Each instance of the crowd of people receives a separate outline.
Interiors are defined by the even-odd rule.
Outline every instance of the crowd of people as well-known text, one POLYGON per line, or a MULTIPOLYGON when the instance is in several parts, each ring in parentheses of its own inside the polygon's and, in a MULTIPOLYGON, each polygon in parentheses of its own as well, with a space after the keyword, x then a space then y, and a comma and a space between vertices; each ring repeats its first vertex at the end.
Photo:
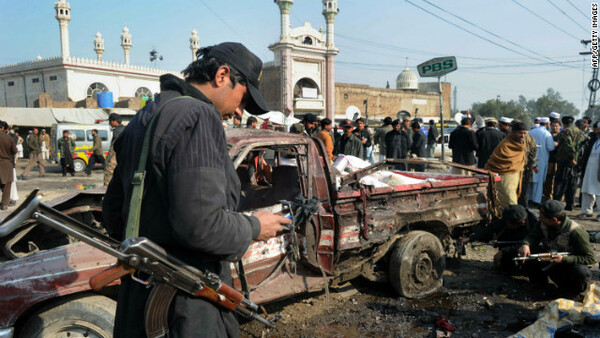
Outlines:
MULTIPOLYGON (((596 262, 588 233, 567 215, 566 211, 572 211, 579 202, 582 213, 575 218, 594 218, 594 207, 600 198, 600 122, 594 123, 587 117, 577 121, 571 116, 562 116, 554 112, 548 116, 535 119, 531 128, 524 121, 503 117, 499 120, 491 117, 484 120, 485 127, 473 128, 474 121, 469 114, 463 116, 459 126, 450 133, 448 145, 452 152, 453 175, 469 175, 472 168, 486 169, 502 178, 495 184, 498 219, 488 227, 463 239, 463 243, 477 241, 498 241, 509 244, 500 247, 494 258, 494 264, 503 272, 524 274, 534 283, 542 285, 551 280, 566 294, 578 294, 586 289, 591 277, 589 266, 596 262), (553 252, 546 261, 524 260, 524 264, 516 265, 513 258, 553 252), (539 220, 531 211, 538 208, 539 220), (574 196, 579 186, 580 196, 574 196)), ((335 127, 330 119, 318 120, 313 114, 305 114, 301 122, 291 127, 290 132, 321 139, 331 162, 340 154, 354 156, 374 164, 374 146, 379 148, 379 161, 389 158, 404 159, 411 157, 435 157, 435 149, 441 138, 433 119, 425 129, 418 120, 394 120, 387 116, 373 135, 364 119, 345 120, 335 127)), ((425 164, 407 166, 399 163, 395 168, 403 170, 425 171, 425 164)), ((248 128, 256 128, 256 118, 248 121, 248 128)), ((600 222, 600 212, 596 219, 600 222)))
MULTIPOLYGON (((422 128, 421 123, 416 120, 412 121, 408 118, 394 120, 390 117, 383 118, 381 127, 374 133, 369 127, 365 119, 359 118, 354 121, 344 120, 336 126, 328 117, 320 120, 313 114, 309 113, 303 116, 301 122, 294 124, 290 127, 290 133, 300 134, 305 136, 318 138, 324 144, 328 158, 333 162, 339 155, 354 156, 373 164, 376 162, 375 155, 378 151, 378 161, 382 161, 388 158, 397 159, 434 157, 436 145, 440 142, 440 136, 434 121, 430 119, 428 127, 422 128), (427 134, 423 133, 423 129, 428 130, 427 134)), ((246 129, 274 129, 272 124, 259 126, 256 118, 252 116, 247 118, 246 129)), ((233 128, 243 128, 241 118, 233 118, 233 128)), ((410 167, 416 171, 425 171, 425 164, 417 164, 410 167)), ((400 164, 396 167, 402 170, 406 169, 406 165, 400 164)))
POLYGON ((485 119, 485 127, 476 131, 471 130, 471 117, 464 117, 461 126, 450 134, 450 147, 453 151, 453 161, 465 167, 476 166, 497 174, 502 178, 496 184, 499 219, 492 225, 463 239, 463 243, 478 241, 498 241, 502 243, 493 259, 495 264, 502 272, 523 274, 529 277, 530 281, 538 285, 546 285, 551 279, 564 294, 575 295, 585 291, 591 277, 590 265, 595 263, 596 259, 590 243, 590 234, 567 215, 566 211, 573 211, 578 201, 582 211, 576 218, 592 218, 597 196, 600 192, 600 137, 600 121, 591 126, 591 119, 587 117, 577 121, 571 116, 562 116, 554 112, 548 116, 535 119, 531 129, 524 122, 503 117, 499 122, 493 118, 485 119), (518 257, 528 257, 537 254, 546 255, 544 261, 523 259, 523 264, 515 265, 514 259, 518 257), (534 216, 532 210, 539 209, 539 220, 534 216), (578 186, 581 192, 579 198, 575 196, 578 186))

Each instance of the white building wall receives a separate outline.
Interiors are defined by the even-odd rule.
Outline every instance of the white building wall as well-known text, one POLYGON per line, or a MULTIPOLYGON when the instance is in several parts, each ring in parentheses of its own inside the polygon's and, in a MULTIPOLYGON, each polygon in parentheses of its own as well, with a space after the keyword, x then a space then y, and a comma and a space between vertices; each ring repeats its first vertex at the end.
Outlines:
POLYGON ((88 87, 95 82, 103 83, 113 94, 113 98, 115 102, 121 97, 134 97, 138 88, 146 87, 153 93, 160 92, 159 76, 168 73, 181 76, 179 72, 173 72, 147 67, 79 58, 56 58, 42 59, 4 66, 0 66, 0 106, 15 107, 33 107, 41 92, 48 92, 54 101, 78 101, 86 99, 88 87), (33 78, 39 78, 37 82, 33 82, 33 78), (13 82, 13 86, 8 86, 8 82, 13 82), (50 79, 56 77, 55 81, 50 79), (27 96, 27 106, 25 101, 27 96))
POLYGON ((87 96, 87 91, 91 84, 98 82, 104 84, 109 91, 113 93, 113 101, 117 102, 120 97, 134 97, 137 89, 141 87, 145 87, 149 89, 154 93, 160 91, 160 86, 158 77, 147 76, 132 74, 125 75, 112 73, 99 70, 92 70, 70 69, 68 72, 68 79, 69 97, 75 101, 84 100, 87 96))
POLYGON ((320 95, 322 92, 322 67, 322 62, 315 62, 299 61, 293 58, 292 65, 292 80, 294 87, 298 81, 303 78, 308 78, 312 80, 317 84, 319 93, 320 95))

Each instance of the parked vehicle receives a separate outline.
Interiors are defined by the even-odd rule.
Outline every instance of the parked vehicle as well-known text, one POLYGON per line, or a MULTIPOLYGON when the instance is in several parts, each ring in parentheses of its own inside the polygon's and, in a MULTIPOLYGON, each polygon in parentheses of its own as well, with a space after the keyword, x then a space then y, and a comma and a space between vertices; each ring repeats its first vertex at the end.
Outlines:
MULTIPOLYGON (((69 135, 75 142, 75 150, 73 154, 74 161, 73 165, 76 172, 83 172, 88 164, 89 158, 92 153, 89 149, 91 149, 93 145, 92 129, 98 129, 98 134, 102 140, 102 147, 104 152, 104 156, 106 157, 110 148, 110 143, 112 139, 112 132, 111 127, 107 124, 74 124, 60 123, 58 124, 54 124, 51 129, 51 138, 57 146, 59 140, 63 135, 63 131, 67 130, 69 131, 69 135)), ((60 151, 59 153, 56 145, 54 149, 56 150, 55 158, 60 159, 60 151)))
MULTIPOLYGON (((334 287, 360 276, 373 281, 389 281, 398 294, 410 298, 422 297, 433 293, 441 286, 446 257, 456 253, 454 238, 471 227, 486 221, 488 177, 483 170, 477 176, 458 176, 430 173, 402 172, 406 177, 435 179, 416 183, 375 188, 361 185, 357 181, 363 173, 376 167, 339 178, 331 168, 321 141, 307 137, 264 130, 227 129, 229 151, 242 185, 241 211, 246 212, 267 207, 276 212, 282 209, 280 200, 292 200, 300 195, 316 203, 306 222, 299 224, 293 231, 264 242, 253 242, 243 258, 247 280, 251 290, 250 299, 258 304, 286 298, 295 294, 323 289, 326 285, 334 287), (261 170, 250 170, 257 163, 263 163, 261 170), (258 156, 266 161, 255 161, 258 156)), ((114 262, 113 258, 81 242, 72 242, 72 238, 29 220, 25 226, 2 239, 4 256, 0 269, 0 337, 10 337, 13 331, 16 337, 42 337, 46 332, 63 333, 87 331, 91 336, 108 337, 113 323, 106 318, 113 316, 118 280, 100 294, 90 291, 87 279, 114 262), (59 321, 57 313, 66 313, 59 321)), ((70 195, 51 203, 55 208, 78 218, 96 229, 102 230, 100 206, 103 190, 99 189, 70 195)), ((235 288, 241 288, 235 267, 231 264, 235 288)))

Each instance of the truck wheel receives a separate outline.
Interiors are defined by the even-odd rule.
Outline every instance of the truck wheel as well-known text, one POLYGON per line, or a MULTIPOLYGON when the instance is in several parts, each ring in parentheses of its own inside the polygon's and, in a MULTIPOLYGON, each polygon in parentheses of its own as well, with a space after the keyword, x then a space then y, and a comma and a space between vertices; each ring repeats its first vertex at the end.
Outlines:
POLYGON ((74 159, 74 164, 73 162, 74 167, 74 171, 79 173, 84 171, 86 167, 86 163, 81 159, 74 159))
POLYGON ((19 337, 25 338, 74 337, 90 337, 109 338, 113 336, 114 320, 116 308, 116 302, 108 297, 97 295, 84 294, 77 297, 50 304, 40 310, 29 317, 24 323, 20 332, 19 337))
POLYGON ((442 277, 445 267, 445 259, 443 247, 438 238, 432 234, 424 231, 411 231, 396 244, 391 256, 389 267, 389 278, 392 285, 396 292, 401 295, 408 298, 419 298, 424 297, 433 293, 442 285, 442 277))

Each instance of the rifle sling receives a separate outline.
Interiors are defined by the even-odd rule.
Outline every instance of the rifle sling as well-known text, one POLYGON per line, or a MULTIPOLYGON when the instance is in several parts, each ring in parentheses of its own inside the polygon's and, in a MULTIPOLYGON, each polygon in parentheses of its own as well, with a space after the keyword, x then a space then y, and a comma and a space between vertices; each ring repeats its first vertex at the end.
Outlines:
POLYGON ((144 189, 144 183, 146 175, 146 168, 148 156, 150 148, 150 140, 153 127, 164 107, 168 103, 172 101, 184 98, 193 98, 189 96, 178 96, 168 100, 160 105, 156 113, 152 116, 144 135, 144 140, 137 169, 134 174, 132 180, 132 193, 130 201, 129 210, 125 232, 125 238, 133 238, 139 236, 139 229, 140 215, 144 189))

